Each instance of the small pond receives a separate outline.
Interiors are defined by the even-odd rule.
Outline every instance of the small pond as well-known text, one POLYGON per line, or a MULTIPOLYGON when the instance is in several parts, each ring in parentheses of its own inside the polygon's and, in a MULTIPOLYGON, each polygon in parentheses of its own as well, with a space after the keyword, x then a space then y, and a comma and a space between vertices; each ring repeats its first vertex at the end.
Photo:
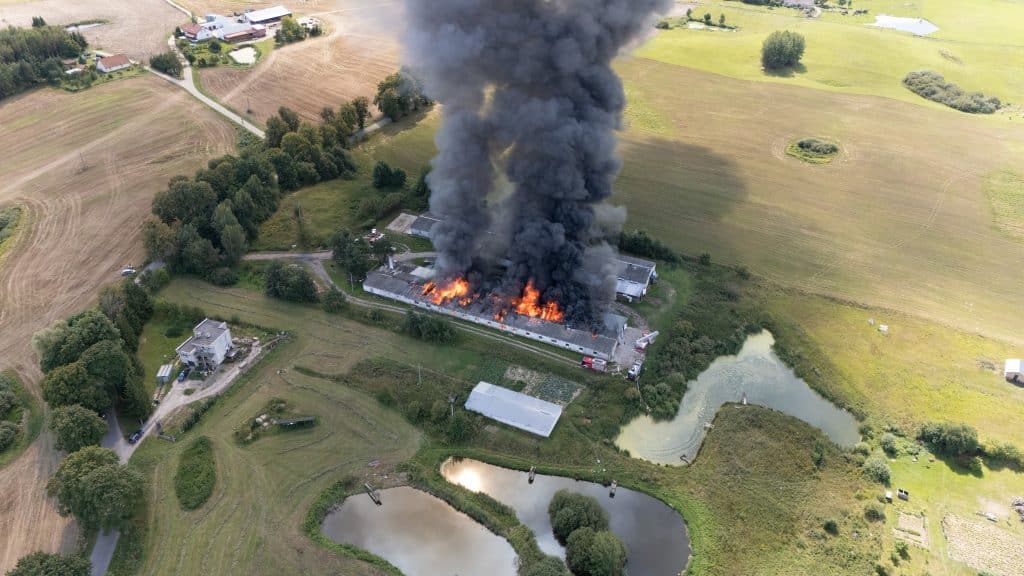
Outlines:
POLYGON ((894 29, 911 33, 920 36, 925 36, 934 33, 940 29, 929 21, 920 18, 898 17, 881 14, 876 16, 876 21, 871 26, 894 29))
POLYGON ((851 446, 859 440, 858 422, 850 413, 837 407, 813 390, 776 356, 772 349, 774 338, 768 331, 748 337, 738 355, 718 358, 689 385, 674 419, 670 421, 657 421, 646 415, 637 418, 624 427, 616 441, 619 447, 629 451, 632 456, 662 464, 680 464, 682 457, 693 460, 718 409, 727 402, 741 402, 745 395, 748 403, 768 407, 796 417, 823 431, 836 443, 843 446, 851 446))
POLYGON ((322 525, 322 532, 334 541, 359 547, 387 560, 408 576, 471 575, 516 576, 516 554, 509 543, 436 497, 421 491, 406 487, 381 490, 382 505, 378 506, 365 494, 352 495, 341 506, 326 517, 322 525))
POLYGON ((686 568, 690 552, 688 534, 681 516, 666 504, 648 495, 619 487, 614 498, 609 496, 609 488, 594 483, 537 474, 532 485, 528 481, 528 473, 499 467, 468 459, 449 459, 442 467, 442 473, 447 480, 474 491, 485 493, 514 509, 521 522, 533 531, 543 552, 564 558, 565 550, 554 538, 547 510, 551 499, 558 490, 564 489, 594 497, 609 514, 610 530, 625 542, 628 554, 627 567, 628 573, 640 576, 676 576, 686 568))

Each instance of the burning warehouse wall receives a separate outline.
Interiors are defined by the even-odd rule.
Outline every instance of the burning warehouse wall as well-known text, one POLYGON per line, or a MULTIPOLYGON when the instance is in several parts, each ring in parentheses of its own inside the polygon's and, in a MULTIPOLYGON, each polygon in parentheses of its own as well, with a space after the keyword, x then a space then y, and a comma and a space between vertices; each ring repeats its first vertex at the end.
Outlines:
POLYGON ((503 299, 494 294, 482 295, 470 293, 468 284, 447 284, 443 287, 434 284, 434 270, 405 264, 397 264, 391 269, 385 267, 368 274, 362 286, 369 293, 507 332, 547 344, 598 358, 611 359, 621 341, 626 325, 626 317, 606 313, 602 319, 603 327, 597 333, 574 328, 564 323, 565 317, 553 302, 542 302, 539 294, 526 290, 521 298, 503 299))

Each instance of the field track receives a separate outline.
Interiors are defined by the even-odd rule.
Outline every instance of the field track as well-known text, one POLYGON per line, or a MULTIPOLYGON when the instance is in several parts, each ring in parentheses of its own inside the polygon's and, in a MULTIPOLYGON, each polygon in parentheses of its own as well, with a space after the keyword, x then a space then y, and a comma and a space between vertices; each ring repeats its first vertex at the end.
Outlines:
MULTIPOLYGON (((16 204, 26 208, 25 226, 0 271, 0 369, 14 368, 36 396, 41 375, 31 344, 32 335, 53 322, 81 310, 93 302, 99 286, 117 280, 120 268, 143 258, 139 230, 154 195, 173 175, 192 172, 205 159, 227 151, 235 139, 235 129, 182 91, 173 90, 157 78, 145 77, 111 83, 76 95, 43 89, 6 101, 0 108, 0 154, 5 160, 0 167, 0 205, 16 204)), ((39 440, 0 474, 0 573, 12 567, 20 556, 37 549, 51 550, 73 546, 76 532, 43 495, 43 486, 60 459, 46 431, 39 440)))

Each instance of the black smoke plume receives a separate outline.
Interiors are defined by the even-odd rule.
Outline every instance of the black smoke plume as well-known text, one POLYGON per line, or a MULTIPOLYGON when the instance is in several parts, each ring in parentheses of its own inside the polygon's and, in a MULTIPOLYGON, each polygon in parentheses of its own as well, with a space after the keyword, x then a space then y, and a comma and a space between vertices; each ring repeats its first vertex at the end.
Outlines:
POLYGON ((650 32, 656 16, 671 7, 672 0, 406 0, 409 23, 406 38, 406 60, 425 82, 427 94, 443 105, 444 122, 435 139, 439 150, 429 177, 432 192, 431 209, 445 218, 433 231, 441 280, 461 276, 478 277, 477 271, 488 268, 485 245, 492 232, 502 231, 503 248, 510 263, 499 288, 514 296, 531 280, 545 299, 557 301, 571 322, 595 325, 615 295, 614 253, 604 240, 609 226, 596 224, 596 208, 612 195, 612 182, 619 169, 615 132, 620 128, 625 99, 622 83, 610 66, 614 57, 650 32), (511 183, 512 192, 502 200, 488 204, 499 172, 511 183))

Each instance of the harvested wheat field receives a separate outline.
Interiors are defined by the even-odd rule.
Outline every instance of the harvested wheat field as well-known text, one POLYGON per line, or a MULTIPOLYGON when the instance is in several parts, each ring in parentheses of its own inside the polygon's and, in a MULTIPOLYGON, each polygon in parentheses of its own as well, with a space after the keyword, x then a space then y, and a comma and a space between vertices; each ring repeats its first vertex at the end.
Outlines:
MULTIPOLYGON (((174 175, 190 173, 210 157, 227 152, 235 139, 235 129, 186 94, 151 76, 119 81, 76 94, 41 89, 4 102, 0 111, 0 204, 24 206, 25 218, 19 237, 0 271, 0 370, 14 368, 37 396, 40 374, 31 344, 31 335, 55 321, 79 311, 93 303, 98 287, 117 280, 124 264, 140 262, 143 256, 139 230, 155 193, 174 175)), ((47 431, 39 441, 0 473, 0 572, 10 569, 21 555, 38 549, 51 550, 73 546, 76 532, 44 496, 43 487, 59 460, 47 431)))
MULTIPOLYGON (((339 0, 332 2, 285 4, 305 15, 314 16, 325 22, 328 32, 325 36, 274 49, 266 59, 250 69, 223 66, 201 71, 201 79, 204 89, 223 103, 240 112, 250 111, 257 120, 264 121, 282 105, 290 107, 307 117, 316 117, 324 106, 334 107, 360 96, 372 98, 380 81, 398 69, 400 48, 394 34, 394 22, 398 21, 398 2, 384 2, 368 0, 339 0), (390 32, 384 24, 392 25, 390 32)), ((240 3, 227 3, 220 10, 235 11, 242 9, 240 3)), ((205 4, 202 8, 216 8, 205 4)))
POLYGON ((187 21, 186 15, 162 0, 51 0, 23 1, 0 0, 0 26, 30 27, 32 16, 41 16, 51 25, 66 25, 91 20, 103 20, 108 21, 98 26, 82 28, 81 32, 88 39, 91 48, 113 53, 125 53, 133 59, 140 61, 167 49, 167 39, 177 25, 187 21))

